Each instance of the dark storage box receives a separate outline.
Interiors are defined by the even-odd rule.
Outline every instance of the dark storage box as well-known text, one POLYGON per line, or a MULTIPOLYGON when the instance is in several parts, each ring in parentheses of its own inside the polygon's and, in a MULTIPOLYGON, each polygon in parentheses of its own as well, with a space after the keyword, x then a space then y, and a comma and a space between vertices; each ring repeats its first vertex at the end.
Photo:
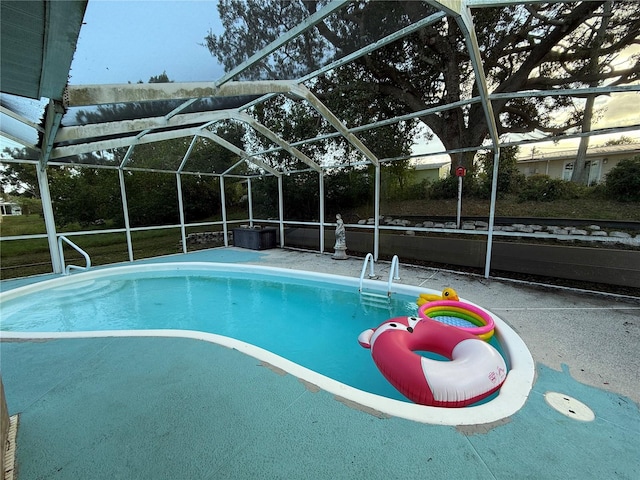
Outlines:
POLYGON ((276 228, 270 227, 266 227, 264 228, 233 228, 233 234, 234 246, 256 250, 270 249, 276 247, 276 228))

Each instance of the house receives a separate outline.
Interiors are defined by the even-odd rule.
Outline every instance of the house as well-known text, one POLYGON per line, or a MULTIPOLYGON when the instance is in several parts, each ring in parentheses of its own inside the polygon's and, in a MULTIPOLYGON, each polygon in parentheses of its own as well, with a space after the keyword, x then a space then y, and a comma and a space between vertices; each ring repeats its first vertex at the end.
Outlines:
POLYGON ((447 177, 451 168, 451 161, 441 161, 443 162, 431 163, 416 163, 414 166, 414 170, 412 178, 412 183, 419 183, 425 180, 432 182, 447 177))
POLYGON ((22 215, 22 211, 20 206, 16 203, 2 201, 0 204, 0 211, 2 216, 22 215))
MULTIPOLYGON (((546 175, 557 179, 570 180, 572 175, 574 163, 577 153, 577 149, 545 153, 535 153, 533 158, 519 158, 516 165, 519 171, 526 176, 539 175, 546 175)), ((586 153, 585 166, 588 173, 588 185, 604 182, 606 176, 621 160, 633 158, 640 155, 640 143, 617 145, 589 148, 586 153)))

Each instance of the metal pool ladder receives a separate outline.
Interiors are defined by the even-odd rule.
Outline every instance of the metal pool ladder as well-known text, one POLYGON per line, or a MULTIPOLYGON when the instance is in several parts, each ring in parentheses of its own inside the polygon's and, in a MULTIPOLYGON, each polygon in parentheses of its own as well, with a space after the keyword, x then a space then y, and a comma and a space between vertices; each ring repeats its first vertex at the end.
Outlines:
POLYGON ((375 278, 376 276, 374 270, 374 259, 372 254, 368 253, 365 257, 360 277, 359 286, 359 292, 363 295, 372 297, 389 298, 391 295, 391 287, 393 280, 400 280, 399 273, 399 259, 397 255, 393 256, 390 269, 386 297, 383 295, 371 292, 367 292, 363 290, 363 284, 364 276, 368 265, 369 267, 369 278, 375 278))
POLYGON ((70 240, 63 235, 58 236, 58 247, 62 266, 62 270, 64 275, 70 275, 71 269, 82 270, 88 270, 91 266, 91 261, 88 253, 83 250, 78 246, 70 240), (74 265, 67 265, 65 269, 65 264, 63 246, 63 241, 72 247, 84 257, 87 266, 83 267, 74 265))

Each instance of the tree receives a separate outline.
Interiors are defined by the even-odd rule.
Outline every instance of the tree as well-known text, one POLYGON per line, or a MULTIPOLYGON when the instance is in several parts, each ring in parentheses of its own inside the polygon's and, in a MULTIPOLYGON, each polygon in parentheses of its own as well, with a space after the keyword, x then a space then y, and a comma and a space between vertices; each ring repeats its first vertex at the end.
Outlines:
MULTIPOLYGON (((17 163, 5 163, 2 167, 0 174, 0 186, 3 192, 18 192, 23 196, 31 198, 40 198, 36 169, 33 165, 17 163)), ((38 159, 38 152, 27 148, 10 148, 8 147, 3 150, 3 156, 7 158, 20 159, 38 159)))
MULTIPOLYGON (((497 93, 582 87, 596 83, 625 84, 639 79, 640 63, 636 57, 632 66, 621 71, 611 64, 595 73, 588 68, 591 50, 582 47, 583 37, 593 39, 605 2, 589 2, 510 5, 502 8, 483 8, 472 11, 490 91, 497 93)), ((455 19, 449 17, 317 78, 313 84, 314 91, 343 119, 374 119, 375 115, 411 113, 471 98, 478 94, 468 50, 455 19)), ((296 78, 384 36, 402 26, 425 17, 435 11, 429 4, 414 1, 364 2, 350 4, 243 73, 243 78, 296 78)), ((219 0, 218 8, 225 32, 220 35, 210 33, 204 38, 209 49, 228 71, 318 9, 323 2, 312 0, 283 1, 265 0, 219 0)), ((492 102, 497 118, 499 134, 540 131, 556 135, 581 125, 582 109, 573 105, 570 97, 550 96, 541 98, 498 99, 492 102), (557 112, 566 110, 572 113, 561 120, 557 112)), ((419 118, 449 149, 476 147, 489 137, 483 109, 479 102, 419 118)), ((636 40, 640 31, 640 5, 636 2, 614 2, 606 35, 599 47, 600 54, 613 58, 636 40)), ((474 152, 453 154, 452 166, 472 166, 474 152)), ((409 128, 402 133, 409 136, 414 132, 409 128)))
MULTIPOLYGON (((510 193, 514 192, 524 180, 524 175, 520 173, 517 167, 517 161, 519 148, 515 146, 510 147, 505 147, 500 149, 500 154, 498 175, 497 182, 497 190, 499 194, 510 193)), ((482 168, 482 172, 480 176, 481 193, 489 197, 491 191, 494 163, 494 156, 492 151, 479 155, 479 161, 482 168)))
POLYGON ((636 143, 634 139, 630 137, 622 135, 621 137, 615 139, 611 139, 603 143, 602 146, 606 146, 627 145, 631 145, 635 143, 636 143))
POLYGON ((163 73, 159 75, 150 77, 148 83, 172 83, 167 74, 164 70, 163 73))
POLYGON ((120 192, 117 173, 111 170, 84 168, 78 169, 71 167, 49 167, 47 172, 49 180, 51 198, 56 224, 59 228, 77 222, 84 228, 99 220, 111 220, 113 225, 118 226, 124 225, 120 192))

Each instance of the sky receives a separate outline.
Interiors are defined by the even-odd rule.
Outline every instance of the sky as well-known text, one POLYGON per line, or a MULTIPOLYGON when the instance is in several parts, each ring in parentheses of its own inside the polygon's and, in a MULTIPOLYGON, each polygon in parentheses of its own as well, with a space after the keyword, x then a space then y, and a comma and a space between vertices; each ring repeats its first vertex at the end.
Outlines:
POLYGON ((148 82, 150 78, 166 72, 170 80, 178 82, 215 81, 224 74, 223 68, 204 45, 206 36, 210 30, 222 32, 215 0, 158 1, 154 0, 89 0, 70 72, 70 85, 148 82))

